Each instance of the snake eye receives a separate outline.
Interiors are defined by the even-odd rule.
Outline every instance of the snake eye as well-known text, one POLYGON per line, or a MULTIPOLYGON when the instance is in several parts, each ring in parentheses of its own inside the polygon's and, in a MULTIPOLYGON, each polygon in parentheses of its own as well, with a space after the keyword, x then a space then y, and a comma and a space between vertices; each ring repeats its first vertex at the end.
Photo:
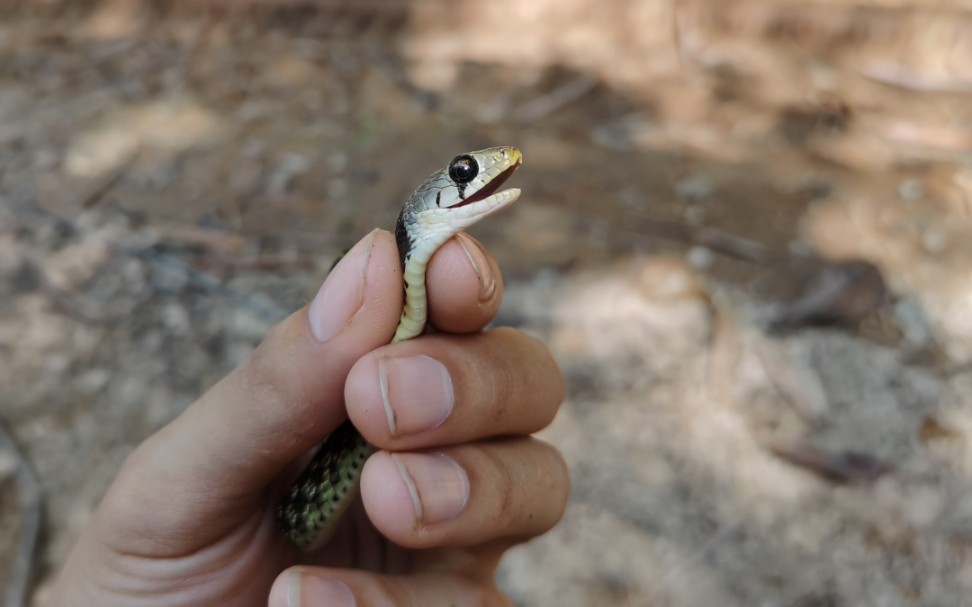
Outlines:
POLYGON ((477 162, 471 156, 465 155, 460 155, 452 160, 449 165, 448 172, 451 179, 458 184, 462 185, 470 182, 477 176, 479 169, 477 162))

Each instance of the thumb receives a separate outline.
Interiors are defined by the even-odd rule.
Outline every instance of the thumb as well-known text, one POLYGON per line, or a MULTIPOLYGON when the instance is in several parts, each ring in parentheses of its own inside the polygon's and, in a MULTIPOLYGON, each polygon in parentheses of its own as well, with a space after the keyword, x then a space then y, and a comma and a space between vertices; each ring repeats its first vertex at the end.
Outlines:
MULTIPOLYGON (((170 424, 142 444, 127 462, 113 488, 150 504, 169 503, 165 515, 173 529, 190 520, 225 519, 228 508, 247 508, 287 464, 302 456, 346 418, 343 399, 345 379, 352 365, 366 353, 389 342, 397 324, 402 304, 401 272, 396 244, 390 233, 376 230, 356 244, 332 271, 312 302, 274 327, 263 343, 240 365, 170 424), (186 499, 172 500, 173 492, 186 499)), ((165 529, 165 522, 155 519, 155 525, 165 529)))

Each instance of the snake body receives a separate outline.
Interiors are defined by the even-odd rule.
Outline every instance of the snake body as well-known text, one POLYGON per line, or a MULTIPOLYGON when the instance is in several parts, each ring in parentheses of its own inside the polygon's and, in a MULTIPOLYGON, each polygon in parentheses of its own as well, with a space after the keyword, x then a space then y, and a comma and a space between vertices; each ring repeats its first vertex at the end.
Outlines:
MULTIPOLYGON (((447 166, 428 177, 404 203, 396 225, 395 233, 402 264, 405 298, 400 320, 391 343, 407 340, 422 333, 426 325, 428 312, 425 272, 428 262, 439 247, 459 232, 485 217, 514 203, 519 197, 520 189, 498 190, 521 164, 522 156, 515 147, 495 147, 458 155, 447 166)), ((348 420, 326 438, 278 507, 277 520, 284 535, 300 549, 311 550, 323 544, 334 530, 335 524, 356 496, 364 462, 374 450, 348 420)))

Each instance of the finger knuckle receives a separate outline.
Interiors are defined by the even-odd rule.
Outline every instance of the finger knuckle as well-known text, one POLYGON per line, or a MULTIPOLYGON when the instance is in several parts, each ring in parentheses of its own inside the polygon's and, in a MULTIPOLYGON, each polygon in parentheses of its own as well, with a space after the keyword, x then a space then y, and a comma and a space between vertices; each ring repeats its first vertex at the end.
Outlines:
POLYGON ((516 489, 517 484, 510 468, 499 453, 487 449, 484 454, 489 469, 488 474, 490 479, 489 486, 489 493, 492 497, 493 509, 496 516, 501 519, 510 513, 515 501, 516 489))
POLYGON ((543 511, 536 522, 539 532, 545 532, 557 524, 564 515, 570 494, 571 484, 569 468, 565 460, 558 450, 547 443, 537 440, 532 440, 543 462, 537 469, 539 479, 534 479, 533 486, 537 495, 543 495, 543 511))

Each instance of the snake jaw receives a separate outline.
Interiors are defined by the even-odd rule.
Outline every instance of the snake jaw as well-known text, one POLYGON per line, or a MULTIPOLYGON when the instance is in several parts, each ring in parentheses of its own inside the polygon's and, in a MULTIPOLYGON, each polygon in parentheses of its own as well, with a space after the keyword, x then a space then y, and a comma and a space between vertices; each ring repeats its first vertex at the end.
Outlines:
POLYGON ((511 188, 489 194, 485 198, 475 199, 468 199, 461 204, 451 207, 428 210, 425 219, 430 223, 440 223, 447 226, 450 237, 463 229, 469 227, 481 219, 513 204, 518 200, 522 190, 518 188, 511 188))
POLYGON ((453 209, 462 208, 487 199, 497 192, 502 185, 511 177, 522 164, 522 155, 514 148, 510 148, 512 152, 506 151, 503 157, 504 161, 508 156, 512 156, 507 162, 509 165, 502 169, 488 181, 483 184, 478 190, 468 193, 464 199, 448 208, 453 209))
POLYGON ((439 244, 461 230, 467 228, 481 219, 507 207, 517 201, 521 193, 518 188, 499 190, 522 164, 522 155, 516 147, 506 146, 470 152, 460 157, 475 162, 478 170, 476 176, 466 183, 456 183, 446 169, 429 179, 436 189, 434 204, 430 204, 428 195, 417 197, 423 203, 414 206, 415 219, 421 223, 423 231, 440 234, 449 233, 439 244), (447 183, 442 183, 439 179, 444 179, 447 183))

